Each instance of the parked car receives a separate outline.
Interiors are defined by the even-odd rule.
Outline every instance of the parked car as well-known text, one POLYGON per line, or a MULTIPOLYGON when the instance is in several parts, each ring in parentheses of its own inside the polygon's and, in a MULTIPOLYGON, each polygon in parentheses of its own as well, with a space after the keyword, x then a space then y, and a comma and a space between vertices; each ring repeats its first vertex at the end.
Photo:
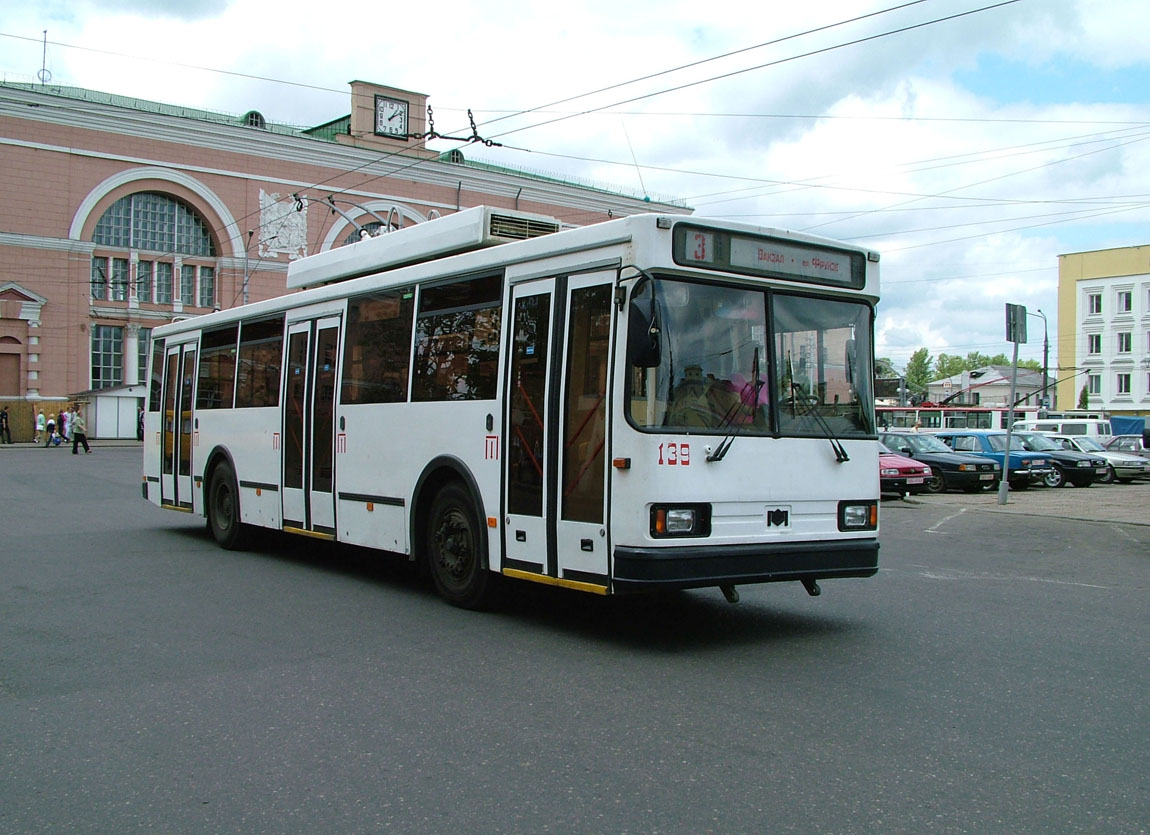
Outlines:
POLYGON ((899 454, 912 458, 930 466, 931 476, 926 483, 927 492, 940 493, 952 488, 970 492, 996 488, 1001 478, 1001 466, 998 462, 979 456, 955 452, 934 435, 915 432, 879 432, 880 441, 888 448, 899 454))
POLYGON ((1093 438, 1083 436, 1049 435, 1050 439, 1064 448, 1100 456, 1107 461, 1107 473, 1099 480, 1103 483, 1111 483, 1115 481, 1122 483, 1128 483, 1136 478, 1150 478, 1150 460, 1130 453, 1107 450, 1093 438))
POLYGON ((1150 459, 1150 448, 1142 435, 1118 435, 1103 441, 1104 447, 1108 450, 1127 453, 1150 459))
POLYGON ((1100 456, 1066 449, 1042 433, 1032 432, 1018 432, 1013 435, 1020 440, 1024 449, 1050 455, 1054 468, 1044 479, 1045 486, 1054 488, 1064 486, 1069 483, 1076 487, 1087 487, 1106 476, 1109 469, 1105 459, 1100 456))
POLYGON ((933 433, 955 451, 972 453, 998 461, 1011 487, 1017 490, 1025 489, 1032 484, 1042 482, 1053 469, 1050 456, 1025 450, 1017 437, 1012 437, 1012 447, 1007 457, 1006 446, 1006 434, 1005 430, 948 429, 933 433))
POLYGON ((880 486, 881 493, 895 493, 901 496, 923 492, 931 475, 930 467, 918 461, 896 454, 880 442, 879 447, 880 486))

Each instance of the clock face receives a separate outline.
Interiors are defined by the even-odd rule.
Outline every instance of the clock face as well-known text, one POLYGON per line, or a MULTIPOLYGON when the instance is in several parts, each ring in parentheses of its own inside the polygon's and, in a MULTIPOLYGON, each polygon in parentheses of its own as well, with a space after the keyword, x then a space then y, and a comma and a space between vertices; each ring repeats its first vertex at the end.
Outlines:
POLYGON ((405 137, 408 132, 408 102, 383 96, 375 96, 375 109, 376 123, 375 134, 394 137, 405 137))

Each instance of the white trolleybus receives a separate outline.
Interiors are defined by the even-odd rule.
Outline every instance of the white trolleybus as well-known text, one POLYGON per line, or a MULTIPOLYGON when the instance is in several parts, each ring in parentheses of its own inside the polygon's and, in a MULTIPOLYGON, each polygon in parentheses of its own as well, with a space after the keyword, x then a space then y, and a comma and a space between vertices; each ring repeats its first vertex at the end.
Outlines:
POLYGON ((489 603, 497 581, 513 578, 604 594, 717 586, 737 600, 736 584, 799 580, 813 596, 821 579, 870 576, 877 572, 879 475, 873 391, 873 319, 878 290, 877 253, 824 239, 735 223, 679 216, 640 215, 564 231, 550 218, 477 207, 299 260, 288 271, 289 295, 169 324, 155 330, 143 461, 143 493, 155 505, 203 515, 218 544, 233 549, 260 527, 364 546, 425 561, 440 595, 453 604, 475 608, 489 603))

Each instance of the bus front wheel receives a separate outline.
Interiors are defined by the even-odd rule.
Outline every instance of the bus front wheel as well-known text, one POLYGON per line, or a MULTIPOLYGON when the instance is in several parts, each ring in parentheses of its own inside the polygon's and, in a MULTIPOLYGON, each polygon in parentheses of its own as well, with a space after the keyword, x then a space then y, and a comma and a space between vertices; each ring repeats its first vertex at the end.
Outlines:
POLYGON ((228 463, 222 462, 214 468, 210 479, 206 505, 208 526, 218 545, 229 550, 236 550, 242 547, 246 528, 240 520, 239 494, 234 472, 228 463))
POLYGON ((426 550, 428 567, 438 592, 449 603, 463 608, 474 609, 484 608, 492 602, 494 580, 483 559, 483 534, 474 505, 467 491, 460 484, 449 484, 438 492, 431 505, 426 533, 426 550))

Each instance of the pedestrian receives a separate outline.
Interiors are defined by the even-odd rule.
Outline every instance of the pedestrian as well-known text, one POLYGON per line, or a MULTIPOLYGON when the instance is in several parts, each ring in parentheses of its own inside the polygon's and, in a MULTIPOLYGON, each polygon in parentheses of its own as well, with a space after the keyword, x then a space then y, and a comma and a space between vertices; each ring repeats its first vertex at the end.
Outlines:
POLYGON ((0 443, 12 444, 10 431, 8 410, 6 405, 0 408, 0 443))
POLYGON ((35 422, 34 443, 38 443, 40 440, 45 430, 46 425, 45 418, 42 408, 37 411, 35 422))
POLYGON ((143 406, 138 406, 137 427, 137 437, 138 441, 143 441, 144 437, 144 424, 145 416, 143 406))
POLYGON ((83 445, 86 454, 91 454, 91 450, 89 446, 86 434, 86 423, 80 406, 77 405, 72 420, 72 454, 78 454, 78 446, 83 445))
POLYGON ((51 446, 56 436, 56 421, 53 415, 49 414, 46 421, 45 438, 46 436, 45 449, 51 446))
POLYGON ((64 443, 68 442, 70 435, 69 431, 70 425, 71 413, 67 407, 60 412, 57 425, 59 433, 64 443))

